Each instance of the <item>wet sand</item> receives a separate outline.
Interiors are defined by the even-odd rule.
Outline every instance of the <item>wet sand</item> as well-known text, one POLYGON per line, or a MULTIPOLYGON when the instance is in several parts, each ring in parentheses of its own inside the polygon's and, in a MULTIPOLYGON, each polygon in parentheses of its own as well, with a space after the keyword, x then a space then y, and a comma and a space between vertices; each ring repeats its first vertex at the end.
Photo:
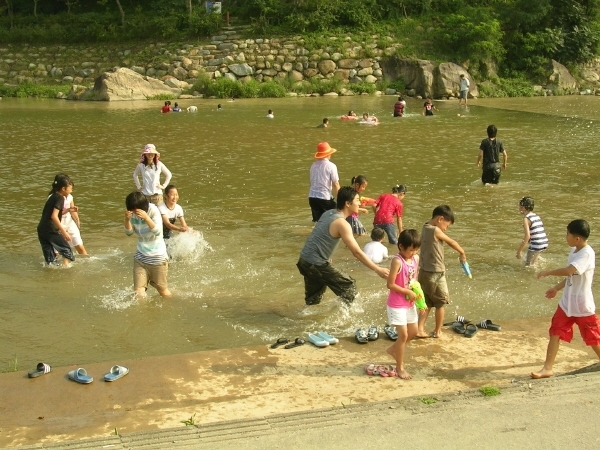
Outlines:
MULTIPOLYGON (((85 369, 95 378, 90 385, 81 385, 67 379, 67 372, 77 367, 53 367, 52 373, 28 380, 26 371, 0 374, 0 447, 38 444, 114 435, 116 429, 119 434, 178 427, 191 417, 195 424, 205 424, 228 420, 260 418, 270 415, 413 397, 430 397, 489 385, 501 388, 519 383, 537 383, 529 378, 529 373, 541 368, 546 349, 549 318, 502 323, 502 331, 479 330, 471 340, 455 333, 445 326, 441 339, 420 339, 409 343, 406 356, 407 370, 415 377, 410 381, 366 375, 363 368, 368 362, 394 363, 384 351, 391 343, 382 333, 378 340, 360 346, 352 337, 342 338, 340 344, 322 349, 307 344, 293 349, 270 349, 269 345, 85 365, 85 369), (129 375, 112 383, 106 383, 101 379, 114 363, 130 367, 129 375)), ((576 330, 573 343, 561 345, 555 369, 557 376, 598 362, 593 351, 585 347, 576 330)))

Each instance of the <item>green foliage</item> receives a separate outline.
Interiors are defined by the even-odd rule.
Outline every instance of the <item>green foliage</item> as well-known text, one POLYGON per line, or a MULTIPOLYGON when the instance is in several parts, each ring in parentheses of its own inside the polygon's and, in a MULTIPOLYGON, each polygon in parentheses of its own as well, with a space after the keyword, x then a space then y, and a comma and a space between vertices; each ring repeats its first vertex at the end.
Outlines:
POLYGON ((287 92, 283 85, 274 81, 268 81, 259 84, 258 89, 258 96, 262 98, 279 98, 287 96, 287 92))
POLYGON ((3 370, 0 370, 0 373, 14 372, 18 371, 18 359, 16 354, 15 353, 14 359, 10 360, 7 365, 7 368, 3 370))
POLYGON ((251 80, 247 82, 234 81, 228 78, 222 77, 212 81, 208 76, 204 75, 198 78, 190 90, 192 92, 196 91, 202 94, 206 97, 229 98, 271 98, 284 97, 288 94, 283 84, 273 80, 261 83, 255 80, 251 80))
POLYGON ((196 424, 195 421, 195 417, 196 413, 194 413, 190 418, 182 421, 180 422, 187 426, 193 426, 196 424))
POLYGON ((348 89, 357 94, 364 94, 362 93, 373 94, 377 89, 377 88, 374 84, 370 83, 363 82, 361 83, 352 83, 348 85, 348 89))
POLYGON ((429 405, 437 403, 437 399, 432 397, 425 397, 419 399, 420 402, 426 405, 429 405))
POLYGON ((479 390, 482 395, 487 397, 500 395, 501 392, 499 388, 492 386, 484 386, 479 389, 479 390))
POLYGON ((177 96, 169 94, 156 94, 158 95, 150 96, 146 97, 147 100, 172 100, 177 98, 177 96))
POLYGON ((502 43, 503 33, 500 22, 494 18, 490 11, 480 8, 464 8, 460 13, 440 16, 441 23, 434 32, 435 44, 449 56, 459 63, 467 61, 476 66, 487 61, 500 61, 504 57, 505 51, 502 43))
POLYGON ((530 81, 522 77, 518 78, 501 78, 497 79, 492 83, 483 83, 479 85, 479 93, 481 98, 490 97, 531 97, 537 95, 530 81))
POLYGON ((70 89, 63 85, 44 85, 29 83, 23 83, 15 86, 7 85, 0 85, 0 96, 9 97, 16 97, 23 98, 27 97, 48 98, 55 98, 59 92, 64 92, 70 89))

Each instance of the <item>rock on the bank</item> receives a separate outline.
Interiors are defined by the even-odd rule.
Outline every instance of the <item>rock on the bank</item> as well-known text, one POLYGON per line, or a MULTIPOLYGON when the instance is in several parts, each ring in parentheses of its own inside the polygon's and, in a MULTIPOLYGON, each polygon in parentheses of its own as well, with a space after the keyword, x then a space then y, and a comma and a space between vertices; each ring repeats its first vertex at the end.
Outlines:
POLYGON ((131 100, 143 100, 147 98, 163 94, 170 95, 177 97, 181 94, 181 89, 169 87, 162 81, 139 74, 127 68, 119 68, 112 72, 106 72, 99 76, 95 81, 94 87, 79 97, 82 99, 108 101, 131 100))

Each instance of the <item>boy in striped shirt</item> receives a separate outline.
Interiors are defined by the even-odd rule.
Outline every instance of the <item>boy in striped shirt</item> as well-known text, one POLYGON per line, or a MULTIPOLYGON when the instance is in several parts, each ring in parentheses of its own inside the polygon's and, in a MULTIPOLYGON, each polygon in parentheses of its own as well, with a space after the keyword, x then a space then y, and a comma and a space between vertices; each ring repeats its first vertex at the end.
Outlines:
POLYGON ((526 267, 534 264, 541 252, 547 249, 549 242, 541 219, 537 214, 533 213, 534 205, 534 199, 531 197, 523 197, 519 203, 519 212, 525 215, 523 219, 524 237, 517 251, 516 255, 517 259, 521 259, 521 254, 525 246, 529 245, 525 262, 526 267))
POLYGON ((137 251, 134 257, 134 268, 133 273, 135 294, 140 297, 145 297, 148 284, 156 288, 161 296, 166 297, 172 296, 167 284, 168 266, 168 255, 163 237, 162 220, 160 212, 154 204, 148 202, 147 198, 139 190, 129 194, 125 200, 126 208, 124 224, 126 235, 130 236, 134 233, 138 235, 137 251))

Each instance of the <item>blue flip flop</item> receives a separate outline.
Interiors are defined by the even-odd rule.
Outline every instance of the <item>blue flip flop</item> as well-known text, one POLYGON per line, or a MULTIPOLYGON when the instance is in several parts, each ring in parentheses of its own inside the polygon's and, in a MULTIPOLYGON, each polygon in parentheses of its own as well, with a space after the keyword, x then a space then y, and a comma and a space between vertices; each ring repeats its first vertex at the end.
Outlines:
POLYGON ((111 382, 116 380, 128 374, 129 373, 129 369, 128 368, 123 366, 115 365, 110 370, 110 372, 104 375, 104 380, 107 382, 111 382))
POLYGON ((312 343, 314 345, 318 347, 325 347, 329 346, 329 342, 319 336, 315 335, 316 334, 309 333, 308 336, 308 341, 312 343))
POLYGON ((339 343, 339 339, 338 339, 331 335, 325 332, 320 331, 316 334, 320 337, 326 341, 331 345, 333 345, 339 343))
POLYGON ((88 384, 92 382, 93 381, 93 377, 87 375, 87 371, 86 370, 82 368, 77 368, 79 369, 73 370, 68 372, 68 378, 73 381, 83 384, 88 384))

